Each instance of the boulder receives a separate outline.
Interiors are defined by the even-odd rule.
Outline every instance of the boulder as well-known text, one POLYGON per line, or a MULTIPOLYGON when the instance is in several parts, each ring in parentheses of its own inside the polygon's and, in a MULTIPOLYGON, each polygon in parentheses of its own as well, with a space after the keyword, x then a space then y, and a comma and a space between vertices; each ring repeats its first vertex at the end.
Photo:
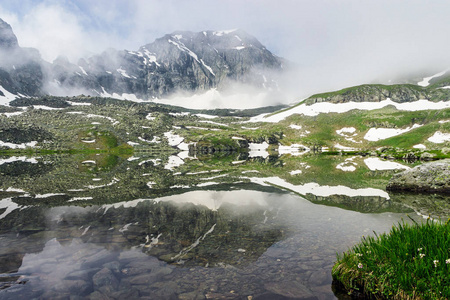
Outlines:
POLYGON ((450 193, 450 159, 436 161, 422 164, 413 168, 394 175, 389 182, 386 189, 392 191, 401 191, 424 192, 429 192, 450 193))

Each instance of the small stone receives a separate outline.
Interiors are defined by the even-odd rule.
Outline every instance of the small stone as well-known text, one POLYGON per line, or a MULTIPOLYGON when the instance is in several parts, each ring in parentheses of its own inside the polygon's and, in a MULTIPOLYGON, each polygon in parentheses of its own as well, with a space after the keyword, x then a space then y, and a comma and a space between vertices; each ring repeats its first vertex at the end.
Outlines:
POLYGON ((103 268, 93 276, 92 280, 95 287, 98 288, 106 286, 110 287, 114 290, 118 288, 119 283, 117 279, 114 275, 111 270, 107 268, 103 268))
POLYGON ((327 272, 326 270, 322 269, 313 272, 309 279, 309 283, 310 281, 311 285, 316 286, 322 285, 326 283, 330 283, 331 285, 332 279, 331 272, 327 272))
POLYGON ((312 300, 317 299, 312 293, 306 286, 299 282, 293 281, 282 281, 280 282, 269 282, 264 284, 264 287, 269 291, 275 294, 284 296, 285 297, 308 300, 312 300))
POLYGON ((89 295, 88 299, 93 300, 110 300, 110 298, 98 291, 95 291, 89 295))
POLYGON ((79 295, 83 295, 85 293, 91 288, 90 284, 83 280, 61 280, 53 286, 53 290, 60 292, 67 292, 71 294, 79 295))

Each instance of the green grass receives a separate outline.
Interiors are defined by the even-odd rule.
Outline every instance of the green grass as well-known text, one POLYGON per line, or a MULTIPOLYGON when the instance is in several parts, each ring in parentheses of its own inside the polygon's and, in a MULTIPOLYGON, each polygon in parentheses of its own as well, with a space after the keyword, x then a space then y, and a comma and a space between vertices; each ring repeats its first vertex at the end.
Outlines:
POLYGON ((393 227, 389 233, 365 238, 363 237, 362 241, 347 252, 339 255, 332 272, 334 278, 343 285, 345 289, 351 293, 356 290, 364 292, 366 296, 378 299, 450 299, 450 222, 443 223, 427 220, 426 223, 419 224, 415 222, 411 224, 403 222, 393 227))
POLYGON ((424 142, 427 138, 431 136, 439 129, 439 125, 435 123, 427 125, 415 129, 403 134, 386 139, 377 142, 377 146, 385 146, 403 148, 405 149, 412 148, 412 146, 424 142))

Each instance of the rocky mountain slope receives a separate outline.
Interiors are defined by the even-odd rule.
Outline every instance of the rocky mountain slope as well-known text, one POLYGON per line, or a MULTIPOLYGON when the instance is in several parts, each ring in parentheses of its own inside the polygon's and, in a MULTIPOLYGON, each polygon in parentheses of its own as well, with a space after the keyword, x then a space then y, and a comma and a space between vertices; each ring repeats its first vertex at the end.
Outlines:
POLYGON ((15 97, 10 94, 18 95, 22 94, 32 96, 41 95, 44 82, 44 76, 43 67, 45 63, 41 58, 37 50, 29 48, 23 48, 19 46, 18 41, 12 30, 10 25, 0 19, 0 97, 15 97))
POLYGON ((136 51, 118 50, 110 49, 87 59, 80 59, 77 64, 73 64, 63 57, 59 57, 52 64, 42 60, 37 50, 21 48, 10 25, 0 19, 0 85, 5 98, 7 94, 32 96, 50 94, 62 96, 84 94, 99 96, 115 96, 129 98, 147 99, 166 96, 178 91, 200 92, 209 90, 213 88, 222 89, 235 82, 269 90, 277 90, 276 76, 283 70, 284 61, 270 52, 254 37, 241 30, 190 32, 174 32, 141 47, 136 51))
POLYGON ((324 102, 338 103, 353 102, 379 102, 388 99, 398 103, 411 102, 421 100, 429 100, 434 102, 439 101, 447 101, 450 97, 450 75, 433 84, 428 86, 422 86, 410 84, 383 85, 379 84, 367 84, 348 88, 333 92, 317 94, 310 97, 303 103, 310 104, 324 102))

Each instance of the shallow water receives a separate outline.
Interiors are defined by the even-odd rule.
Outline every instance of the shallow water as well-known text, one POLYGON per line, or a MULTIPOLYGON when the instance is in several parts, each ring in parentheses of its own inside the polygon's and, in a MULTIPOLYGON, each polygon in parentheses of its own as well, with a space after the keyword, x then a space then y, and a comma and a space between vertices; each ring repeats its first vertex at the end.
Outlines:
MULTIPOLYGON (((16 170, 10 174, 3 173, 4 182, 12 182, 0 195, 0 299, 298 299, 336 299, 332 289, 331 269, 336 259, 336 254, 345 251, 360 240, 362 236, 388 231, 392 225, 410 217, 421 220, 409 203, 387 199, 379 188, 370 189, 371 195, 357 195, 368 190, 367 184, 362 184, 360 189, 333 184, 331 189, 323 185, 300 184, 289 178, 274 181, 274 177, 252 177, 258 173, 240 170, 233 178, 236 167, 232 166, 229 171, 221 169, 190 172, 198 181, 187 181, 189 173, 176 175, 176 171, 152 173, 157 167, 154 163, 146 167, 139 160, 115 161, 114 167, 90 170, 71 161, 66 165, 74 165, 77 173, 63 183, 55 174, 70 173, 60 162, 44 163, 31 161, 32 169, 24 158, 18 166, 27 171, 27 176, 16 170), (50 182, 50 185, 28 186, 29 176, 37 182, 50 182), (163 184, 171 188, 154 188, 163 184)), ((260 173, 264 173, 264 166, 249 165, 260 173)))

